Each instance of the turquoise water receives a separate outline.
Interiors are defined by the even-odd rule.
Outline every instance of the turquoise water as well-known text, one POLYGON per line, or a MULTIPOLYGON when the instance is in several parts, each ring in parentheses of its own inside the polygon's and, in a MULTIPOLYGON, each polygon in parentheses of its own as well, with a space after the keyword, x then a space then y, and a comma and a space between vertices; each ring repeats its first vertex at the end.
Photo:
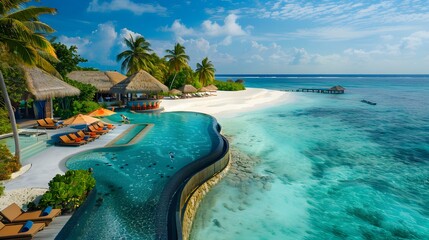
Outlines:
POLYGON ((147 125, 143 124, 136 124, 127 134, 120 139, 113 143, 113 145, 118 145, 129 144, 130 141, 136 137, 139 133, 145 129, 147 125))
POLYGON ((233 155, 236 163, 228 174, 201 202, 190 239, 429 239, 429 107, 429 76, 317 76, 235 77, 245 79, 247 87, 262 87, 272 89, 294 89, 302 87, 330 87, 339 84, 346 88, 346 95, 329 95, 314 93, 291 93, 295 99, 292 103, 284 103, 272 108, 241 114, 232 118, 218 118, 224 133, 230 137, 232 146, 242 153, 233 155), (375 107, 361 102, 362 98, 377 103, 375 107))
MULTIPOLYGON (((197 159, 208 155, 219 142, 218 138, 213 129, 213 120, 210 116, 193 113, 134 114, 124 113, 135 123, 155 123, 154 127, 136 144, 123 147, 113 147, 96 150, 76 155, 67 161, 66 166, 71 169, 84 169, 93 168, 93 174, 97 181, 96 186, 97 196, 79 220, 79 224, 74 227, 68 239, 155 239, 154 217, 160 193, 171 176, 184 166, 197 159), (170 152, 174 154, 174 158, 170 158, 170 152)), ((120 122, 120 116, 116 114, 107 118, 113 122, 120 122)), ((136 135, 131 131, 129 135, 136 135)))

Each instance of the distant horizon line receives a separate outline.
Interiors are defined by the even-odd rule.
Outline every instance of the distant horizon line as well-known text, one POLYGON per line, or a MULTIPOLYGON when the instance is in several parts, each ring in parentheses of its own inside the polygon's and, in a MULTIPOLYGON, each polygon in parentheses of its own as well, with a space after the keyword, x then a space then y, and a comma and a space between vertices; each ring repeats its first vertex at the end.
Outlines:
POLYGON ((276 76, 280 75, 289 76, 318 76, 322 75, 329 76, 382 76, 390 76, 394 75, 399 76, 397 75, 408 76, 423 76, 421 75, 429 76, 429 73, 217 73, 214 75, 231 76, 244 76, 242 75, 251 76, 261 76, 259 75, 276 76))

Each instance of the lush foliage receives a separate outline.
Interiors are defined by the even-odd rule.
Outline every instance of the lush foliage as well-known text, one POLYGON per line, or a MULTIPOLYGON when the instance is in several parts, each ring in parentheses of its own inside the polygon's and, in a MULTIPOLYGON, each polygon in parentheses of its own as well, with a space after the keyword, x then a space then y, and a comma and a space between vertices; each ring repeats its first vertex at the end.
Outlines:
POLYGON ((8 116, 8 112, 5 109, 1 108, 0 109, 0 134, 10 133, 12 131, 10 121, 8 116))
POLYGON ((149 72, 153 65, 151 60, 153 56, 149 53, 153 51, 151 50, 149 41, 148 43, 145 38, 141 36, 138 36, 134 39, 131 34, 128 39, 124 37, 124 42, 129 49, 124 51, 117 55, 117 61, 121 61, 123 59, 121 66, 122 71, 127 70, 127 75, 131 75, 137 72, 142 69, 149 72))
POLYGON ((0 196, 2 196, 4 192, 4 186, 0 184, 0 196))
POLYGON ((71 72, 79 69, 78 64, 83 62, 87 62, 87 60, 81 57, 77 53, 77 48, 76 46, 72 46, 68 47, 65 45, 59 42, 53 42, 55 43, 51 43, 55 50, 58 58, 61 61, 52 62, 52 64, 59 73, 64 77, 69 73, 71 72))
POLYGON ((195 72, 198 74, 199 81, 200 81, 202 85, 206 86, 210 84, 214 79, 215 70, 214 66, 211 61, 209 61, 207 57, 203 59, 201 64, 199 63, 197 63, 197 67, 195 72))
POLYGON ((184 85, 186 84, 190 84, 193 85, 197 78, 196 78, 194 73, 193 73, 192 69, 188 68, 185 68, 181 70, 181 71, 174 74, 170 74, 170 75, 166 81, 165 80, 165 85, 170 86, 172 87, 170 88, 179 88, 184 85), (174 79, 174 83, 173 81, 174 79))
POLYGON ((93 85, 82 83, 68 78, 64 78, 64 81, 73 86, 81 90, 81 92, 79 96, 59 98, 55 99, 54 104, 54 111, 55 115, 60 117, 64 119, 75 115, 79 113, 84 113, 82 114, 88 113, 99 108, 99 103, 93 102, 97 89, 93 85))
POLYGON ((6 0, 1 2, 0 7, 0 45, 7 51, 9 56, 12 60, 24 63, 30 65, 35 65, 53 74, 59 75, 58 73, 48 60, 55 61, 56 57, 55 51, 51 44, 43 35, 54 32, 54 29, 39 20, 39 16, 43 14, 52 14, 56 13, 55 8, 27 6, 26 4, 29 0, 6 0))
POLYGON ((38 204, 37 209, 42 209, 48 206, 51 206, 55 208, 61 208, 63 212, 69 212, 74 210, 80 206, 85 200, 88 194, 95 186, 96 181, 90 172, 83 170, 69 170, 63 175, 57 174, 49 183, 49 189, 42 197, 38 204))
POLYGON ((21 166, 17 158, 11 154, 9 150, 6 145, 0 144, 0 180, 4 180, 9 179, 11 174, 19 170, 21 166))
POLYGON ((227 82, 216 80, 215 79, 214 84, 217 88, 218 86, 218 90, 225 91, 234 91, 245 90, 245 88, 244 84, 240 83, 232 82, 227 82))
POLYGON ((171 88, 174 83, 176 76, 181 70, 185 68, 189 68, 188 62, 190 59, 188 55, 186 55, 185 48, 184 46, 178 43, 177 43, 172 50, 166 50, 167 55, 164 57, 169 60, 168 61, 168 62, 170 73, 175 73, 175 74, 169 86, 171 90, 171 88))
MULTIPOLYGON (((27 93, 28 92, 26 83, 24 77, 24 73, 21 67, 14 63, 9 63, 11 64, 2 64, 2 66, 0 66, 0 72, 1 70, 7 87, 7 92, 8 90, 10 100, 16 108, 17 104, 27 93)), ((3 103, 3 98, 1 98, 1 102, 3 103)))

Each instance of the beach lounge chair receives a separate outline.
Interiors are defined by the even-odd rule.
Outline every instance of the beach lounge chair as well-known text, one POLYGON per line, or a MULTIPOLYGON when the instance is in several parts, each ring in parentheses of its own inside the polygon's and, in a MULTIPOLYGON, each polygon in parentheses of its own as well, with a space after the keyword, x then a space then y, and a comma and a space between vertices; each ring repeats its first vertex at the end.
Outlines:
POLYGON ((31 224, 32 223, 12 224, 8 224, 6 225, 1 222, 0 223, 0 239, 32 239, 37 232, 41 231, 45 227, 45 223, 35 223, 31 224), (27 228, 30 224, 31 226, 27 231, 22 231, 25 224, 27 228))
POLYGON ((116 128, 113 124, 105 124, 102 122, 97 122, 97 124, 96 122, 97 126, 103 128, 103 131, 105 127, 107 130, 112 130, 116 128))
POLYGON ((104 134, 108 133, 108 130, 98 130, 101 128, 97 128, 93 125, 89 125, 88 128, 89 131, 91 132, 95 132, 95 133, 103 135, 104 134))
POLYGON ((44 119, 45 121, 48 125, 52 125, 60 127, 64 127, 65 125, 61 122, 63 121, 57 121, 51 118, 46 118, 44 119))
POLYGON ((87 143, 92 141, 95 139, 87 137, 87 139, 84 138, 86 137, 80 138, 82 137, 78 136, 74 133, 69 133, 68 136, 71 140, 76 142, 77 139, 81 139, 77 141, 79 142, 81 141, 87 143))
POLYGON ((56 124, 52 125, 51 125, 47 123, 46 123, 44 119, 38 119, 40 120, 36 120, 38 125, 37 128, 52 129, 57 129, 61 127, 59 126, 54 125, 56 124))
POLYGON ((47 215, 44 215, 45 210, 40 210, 28 212, 24 212, 17 204, 13 203, 7 207, 0 212, 0 215, 9 223, 24 223, 29 220, 34 222, 37 223, 43 223, 47 226, 51 223, 53 219, 61 214, 61 209, 51 209, 48 213, 47 215))
POLYGON ((96 134, 92 136, 90 135, 92 134, 87 133, 89 134, 86 134, 81 130, 76 133, 80 138, 84 139, 85 137, 89 137, 88 142, 90 138, 91 139, 93 139, 94 140, 99 138, 101 136, 96 134))
POLYGON ((86 141, 82 140, 72 140, 68 137, 66 136, 68 135, 64 135, 60 136, 60 142, 58 143, 59 145, 68 146, 80 146, 87 143, 86 141))

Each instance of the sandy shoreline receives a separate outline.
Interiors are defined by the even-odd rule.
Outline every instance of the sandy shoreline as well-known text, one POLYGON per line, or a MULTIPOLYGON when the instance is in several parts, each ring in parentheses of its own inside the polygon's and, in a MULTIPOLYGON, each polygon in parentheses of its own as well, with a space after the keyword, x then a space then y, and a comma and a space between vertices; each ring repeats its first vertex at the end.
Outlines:
MULTIPOLYGON (((224 91, 218 91, 215 96, 190 98, 173 100, 168 98, 163 100, 162 104, 166 112, 177 111, 191 111, 209 114, 217 118, 229 118, 241 113, 274 106, 275 105, 282 102, 292 102, 294 99, 290 93, 286 92, 252 88, 248 88, 247 90, 230 92, 224 91)), ((39 160, 38 164, 43 166, 33 166, 31 171, 26 172, 21 176, 12 180, 8 180, 5 186, 5 194, 0 197, 0 210, 14 202, 22 206, 30 201, 34 200, 38 196, 42 195, 46 190, 40 186, 46 186, 51 178, 44 178, 43 180, 33 181, 45 173, 39 171, 48 170, 58 173, 64 172, 59 167, 58 161, 45 161, 41 162, 39 160)), ((55 155, 59 149, 55 146, 45 151, 47 155, 55 155)), ((77 152, 87 150, 82 146, 81 148, 73 148, 72 151, 77 152)), ((70 150, 70 148, 65 149, 70 150)))

